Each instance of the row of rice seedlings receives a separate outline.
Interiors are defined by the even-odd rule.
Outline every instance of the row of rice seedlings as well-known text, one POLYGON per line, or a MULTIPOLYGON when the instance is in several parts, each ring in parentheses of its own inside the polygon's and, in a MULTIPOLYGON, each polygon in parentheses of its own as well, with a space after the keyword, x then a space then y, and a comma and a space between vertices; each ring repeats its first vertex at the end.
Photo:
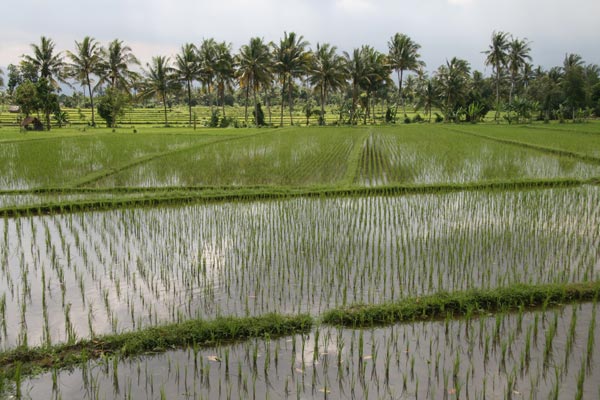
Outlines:
POLYGON ((0 334, 1 347, 8 348, 21 344, 57 343, 107 332, 118 332, 163 323, 226 315, 259 315, 269 312, 318 314, 331 308, 354 303, 376 303, 435 292, 507 286, 514 283, 550 283, 581 282, 599 279, 600 217, 600 190, 596 187, 515 192, 468 192, 437 195, 325 199, 296 199, 283 201, 219 204, 19 218, 0 220, 0 262, 0 293, 5 293, 5 332, 0 334))
POLYGON ((252 340, 239 344, 207 349, 195 346, 161 355, 126 359, 116 356, 88 363, 74 371, 58 371, 27 380, 14 376, 12 389, 28 393, 33 399, 42 398, 52 392, 54 398, 112 397, 137 398, 159 397, 172 398, 184 395, 194 398, 266 398, 283 396, 287 398, 462 398, 469 399, 492 398, 595 398, 598 394, 600 348, 596 347, 586 348, 585 344, 597 339, 595 302, 562 308, 507 314, 500 313, 495 316, 398 325, 364 330, 318 327, 310 333, 281 339, 252 340), (552 340, 545 332, 555 326, 552 340), (571 339, 575 347, 568 351, 566 344, 571 339))
POLYGON ((0 189, 25 189, 39 187, 54 187, 66 185, 72 180, 106 168, 111 168, 129 162, 133 159, 189 146, 206 141, 214 140, 213 136, 191 135, 144 135, 140 136, 106 133, 92 135, 82 135, 42 140, 34 140, 0 144, 0 189))
POLYGON ((600 167, 562 157, 546 155, 527 149, 517 149, 513 146, 498 143, 449 131, 435 130, 424 131, 415 129, 402 131, 380 129, 371 134, 365 142, 361 162, 360 172, 356 183, 372 186, 390 183, 418 183, 422 184, 478 182, 484 180, 504 180, 528 178, 544 178, 569 177, 586 178, 598 176, 600 172, 600 167))
POLYGON ((573 126, 567 127, 550 126, 536 125, 537 126, 522 127, 518 129, 503 129, 497 126, 490 126, 483 130, 480 128, 475 129, 469 126, 461 126, 460 130, 465 132, 478 134, 497 139, 509 140, 526 144, 571 152, 600 159, 600 130, 597 125, 579 126, 575 128, 573 126))
POLYGON ((346 129, 331 130, 315 129, 287 129, 282 131, 277 130, 265 131, 259 135, 236 142, 219 143, 188 153, 177 154, 138 166, 97 182, 99 186, 158 186, 193 185, 321 185, 338 183, 343 178, 349 154, 362 130, 346 129))

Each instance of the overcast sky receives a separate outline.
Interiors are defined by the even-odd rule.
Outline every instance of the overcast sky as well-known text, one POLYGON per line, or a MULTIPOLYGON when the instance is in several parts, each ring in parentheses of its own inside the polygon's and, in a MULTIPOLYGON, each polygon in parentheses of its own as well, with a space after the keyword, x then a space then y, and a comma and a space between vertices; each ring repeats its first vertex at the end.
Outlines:
POLYGON ((561 64, 566 53, 579 53, 586 62, 600 64, 600 0, 345 0, 92 0, 19 0, 3 2, 0 29, 0 67, 19 62, 21 54, 30 53, 30 44, 39 42, 40 36, 45 35, 54 40, 58 50, 74 50, 74 41, 89 35, 105 44, 116 38, 124 40, 144 64, 154 55, 175 55, 184 42, 199 43, 204 38, 214 37, 218 41, 231 42, 235 52, 252 37, 259 36, 268 41, 278 41, 285 31, 296 31, 314 46, 319 42, 328 42, 346 51, 367 43, 387 53, 387 42, 395 32, 405 33, 422 46, 421 54, 430 72, 454 56, 468 60, 473 68, 490 73, 490 68, 485 69, 483 51, 487 49, 493 30, 506 31, 517 37, 530 39, 534 64, 549 67, 561 64))

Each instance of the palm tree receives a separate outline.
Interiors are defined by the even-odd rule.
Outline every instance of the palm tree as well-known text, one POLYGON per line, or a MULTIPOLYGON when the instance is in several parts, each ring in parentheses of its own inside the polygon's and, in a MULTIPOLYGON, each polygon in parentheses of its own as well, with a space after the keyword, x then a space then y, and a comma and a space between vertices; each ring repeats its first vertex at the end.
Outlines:
POLYGON ((396 33, 388 43, 389 52, 388 55, 388 60, 391 68, 396 71, 398 82, 398 96, 401 100, 404 108, 404 100, 402 90, 403 75, 404 71, 411 71, 416 72, 425 66, 424 62, 419 60, 420 56, 418 52, 421 46, 413 41, 410 37, 404 34, 396 33))
POLYGON ((116 39, 109 43, 108 50, 102 49, 102 60, 100 64, 100 79, 97 85, 107 83, 111 88, 115 88, 121 90, 128 90, 139 77, 137 73, 129 69, 129 65, 140 65, 138 59, 134 56, 130 47, 124 45, 122 41, 116 39))
POLYGON ((231 53, 231 44, 224 42, 216 44, 215 51, 216 55, 215 60, 215 73, 217 88, 217 94, 221 102, 223 116, 225 116, 225 92, 227 89, 231 90, 233 86, 233 82, 235 74, 235 60, 231 53))
POLYGON ((512 40, 509 45, 508 60, 508 69, 510 73, 511 85, 509 95, 509 104, 511 104, 514 91, 517 80, 522 71, 524 71, 526 65, 528 65, 527 61, 531 61, 531 56, 528 54, 531 50, 527 39, 522 40, 517 38, 512 40))
POLYGON ((283 118, 285 91, 287 87, 289 109, 290 113, 290 121, 293 126, 293 105, 292 98, 294 78, 300 77, 304 74, 310 58, 310 53, 304 49, 310 44, 301 36, 297 36, 294 32, 284 32, 284 36, 280 41, 279 45, 273 44, 275 61, 274 70, 278 74, 282 85, 282 89, 281 93, 282 97, 280 126, 283 126, 283 118))
POLYGON ((362 50, 364 47, 360 49, 357 48, 353 50, 352 55, 344 51, 344 56, 346 60, 346 64, 348 69, 348 74, 352 90, 352 102, 350 116, 350 123, 355 123, 357 101, 360 94, 361 87, 364 86, 367 79, 367 71, 362 54, 362 50))
POLYGON ((364 122, 366 125, 367 118, 374 118, 374 112, 371 103, 375 93, 383 88, 391 82, 390 77, 390 70, 386 61, 386 56, 370 46, 363 46, 361 55, 364 61, 365 71, 365 80, 363 80, 363 88, 366 93, 366 112, 364 115, 364 122))
POLYGON ((264 42, 262 38, 256 37, 250 39, 249 44, 241 46, 238 56, 238 77, 241 87, 245 89, 245 116, 246 124, 248 121, 248 107, 249 91, 251 87, 253 92, 255 108, 257 104, 257 91, 261 86, 265 87, 272 81, 272 61, 268 46, 264 42))
POLYGON ((560 79, 560 83, 567 103, 570 107, 572 111, 572 117, 575 121, 576 113, 576 109, 584 106, 586 94, 585 89, 585 72, 583 59, 580 55, 574 54, 565 55, 562 71, 563 73, 560 79))
POLYGON ((492 42, 487 51, 483 51, 487 56, 485 61, 485 65, 491 65, 492 67, 495 78, 496 90, 496 107, 495 121, 498 121, 500 110, 499 111, 500 97, 500 86, 501 76, 505 67, 506 67, 508 60, 508 54, 509 44, 508 40, 509 34, 504 32, 493 32, 492 37, 492 42))
POLYGON ((345 86, 347 74, 346 63, 344 58, 336 54, 337 48, 327 43, 321 45, 317 43, 317 49, 313 56, 309 71, 309 81, 320 94, 321 112, 319 122, 321 125, 325 125, 325 112, 324 108, 327 101, 327 96, 330 91, 335 91, 339 90, 345 86))
POLYGON ((428 122, 431 122, 432 113, 432 109, 437 105, 439 96, 438 92, 433 80, 434 79, 424 78, 419 81, 417 92, 418 94, 417 101, 415 106, 415 110, 423 109, 428 115, 428 122))
POLYGON ((212 38, 208 39, 204 39, 198 49, 198 57, 200 65, 200 80, 205 88, 207 89, 211 111, 213 110, 212 90, 213 84, 216 74, 216 70, 217 56, 216 52, 217 42, 212 38))
POLYGON ((152 63, 147 63, 147 69, 145 72, 145 78, 144 83, 140 97, 144 98, 152 96, 155 96, 159 98, 163 104, 164 112, 165 127, 168 127, 167 112, 167 97, 170 92, 178 89, 179 85, 178 77, 173 68, 169 66, 169 58, 162 56, 152 57, 152 63))
POLYGON ((64 65, 60 53, 55 54, 55 43, 50 39, 42 36, 40 40, 40 45, 31 44, 33 51, 33 56, 27 55, 23 56, 24 62, 30 65, 38 73, 41 78, 46 78, 54 88, 58 88, 58 82, 65 82, 63 75, 63 69, 64 65))
POLYGON ((4 86, 4 81, 2 76, 4 73, 2 69, 0 67, 0 87, 4 86))
POLYGON ((192 103, 191 96, 193 81, 198 79, 200 69, 195 45, 188 43, 181 47, 181 52, 176 57, 175 62, 174 73, 178 76, 179 80, 185 84, 186 86, 188 100, 189 120, 189 124, 192 125, 192 103))
POLYGON ((95 116, 93 92, 91 75, 99 72, 99 66, 101 62, 101 49, 95 39, 87 36, 80 42, 75 41, 76 49, 76 54, 67 50, 67 56, 71 59, 72 63, 68 65, 68 74, 79 82, 83 87, 87 86, 91 105, 91 124, 95 127, 95 116))
POLYGON ((451 60, 446 62, 446 64, 439 67, 436 73, 436 79, 439 86, 442 103, 446 120, 449 120, 454 114, 464 99, 467 93, 470 74, 470 67, 468 61, 453 57, 451 60))

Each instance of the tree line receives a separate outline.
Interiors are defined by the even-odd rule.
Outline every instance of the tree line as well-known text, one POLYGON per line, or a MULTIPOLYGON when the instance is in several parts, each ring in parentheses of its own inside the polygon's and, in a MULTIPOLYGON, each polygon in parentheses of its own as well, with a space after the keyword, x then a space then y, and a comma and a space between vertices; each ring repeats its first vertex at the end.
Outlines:
MULTIPOLYGON (((481 71, 472 70, 468 61, 453 56, 429 75, 419 53, 421 46, 405 34, 397 33, 388 40, 388 53, 383 53, 366 44, 349 52, 341 52, 330 43, 318 43, 313 50, 304 37, 293 32, 286 32, 278 42, 266 42, 263 38, 253 37, 234 54, 231 44, 208 38, 198 44, 186 43, 174 57, 156 56, 143 67, 129 46, 117 38, 104 47, 91 36, 76 42, 73 51, 58 52, 52 39, 41 37, 39 44, 31 44, 32 54, 22 56, 19 65, 8 65, 5 97, 17 104, 26 116, 36 113, 44 116, 46 128, 50 130, 52 114, 59 123, 64 116, 60 109, 59 94, 61 85, 81 85, 91 109, 91 125, 97 125, 95 109, 109 126, 114 126, 127 105, 152 99, 164 109, 164 124, 168 125, 168 107, 173 104, 187 104, 190 125, 195 124, 193 106, 199 104, 210 106, 213 119, 226 118, 226 105, 243 104, 245 124, 267 125, 262 107, 267 106, 270 124, 275 125, 272 108, 278 107, 279 125, 283 125, 286 106, 293 125, 295 104, 300 102, 306 117, 317 116, 320 124, 325 124, 326 107, 336 114, 336 123, 348 124, 385 122, 395 123, 402 112, 404 122, 411 122, 405 107, 424 112, 424 118, 418 114, 413 120, 432 120, 434 112, 436 121, 477 122, 494 109, 496 122, 505 119, 510 123, 538 119, 579 120, 600 113, 600 68, 594 64, 586 64, 578 54, 567 54, 562 65, 546 70, 532 65, 531 42, 504 32, 493 32, 489 47, 482 51, 486 65, 491 67, 492 75, 486 78, 481 71)), ((4 86, 3 72, 0 70, 0 87, 4 86)))

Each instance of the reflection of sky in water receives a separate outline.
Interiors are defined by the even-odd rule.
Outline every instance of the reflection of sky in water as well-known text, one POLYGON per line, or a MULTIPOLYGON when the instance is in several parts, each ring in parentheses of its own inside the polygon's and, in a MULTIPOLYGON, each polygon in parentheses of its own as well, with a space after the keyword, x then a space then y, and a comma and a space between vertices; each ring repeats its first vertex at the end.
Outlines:
MULTIPOLYGON (((0 293, 6 293, 6 310, 21 310, 23 298, 27 298, 25 316, 29 343, 41 344, 43 331, 41 285, 44 271, 52 343, 65 340, 65 306, 70 303, 70 318, 78 338, 88 337, 90 323, 96 333, 136 329, 143 326, 193 318, 210 318, 220 315, 257 315, 269 312, 317 314, 332 307, 356 302, 375 303, 442 290, 503 286, 516 282, 540 283, 597 279, 600 274, 600 231, 600 188, 593 186, 579 188, 500 192, 470 192, 392 197, 316 199, 299 198, 283 201, 247 202, 119 210, 62 215, 0 219, 0 260, 0 293)), ((0 346, 13 347, 18 342, 21 323, 19 311, 7 313, 7 335, 0 333, 0 346)))
MULTIPOLYGON (((266 340, 256 339, 214 348, 173 350, 166 353, 119 360, 117 370, 111 362, 101 361, 91 362, 84 368, 58 372, 55 392, 51 372, 23 381, 23 390, 33 399, 60 398, 84 398, 94 392, 99 398, 119 398, 126 396, 135 399, 155 398, 160 391, 168 398, 269 398, 275 399, 294 398, 308 399, 323 398, 326 391, 328 399, 369 398, 399 399, 404 398, 465 398, 467 390, 475 398, 552 398, 552 391, 559 388, 558 398, 572 398, 578 389, 578 377, 584 367, 585 378, 581 385, 583 398, 596 398, 598 390, 600 346, 595 345, 590 355, 585 348, 594 306, 587 303, 539 312, 512 313, 500 316, 501 322, 496 335, 496 316, 484 316, 466 323, 464 319, 403 324, 359 330, 344 329, 322 326, 311 331, 304 334, 266 340), (557 320, 557 327, 550 355, 544 351, 549 327, 557 320), (574 343, 569 352, 566 345, 575 312, 574 343), (530 344, 530 358, 525 358, 527 337, 530 344), (359 355, 359 343, 362 339, 363 353, 359 355)), ((600 334, 596 325, 594 341, 600 340, 600 334)))

